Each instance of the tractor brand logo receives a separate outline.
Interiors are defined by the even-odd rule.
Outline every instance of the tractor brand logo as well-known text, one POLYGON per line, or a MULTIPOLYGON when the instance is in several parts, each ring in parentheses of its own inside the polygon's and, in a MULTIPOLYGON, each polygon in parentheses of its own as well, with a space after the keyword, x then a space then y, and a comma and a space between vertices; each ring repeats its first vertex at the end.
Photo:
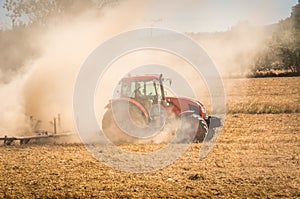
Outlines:
MULTIPOLYGON (((92 153, 94 157, 103 163, 115 169, 128 172, 150 172, 164 167, 171 164, 184 153, 193 142, 197 142, 201 147, 199 157, 203 158, 209 153, 217 141, 225 112, 225 94, 222 82, 217 69, 212 61, 203 49, 195 42, 187 36, 171 30, 155 28, 143 28, 122 33, 104 42, 93 51, 84 62, 78 75, 75 86, 73 99, 74 117, 77 127, 78 134, 88 150, 92 153), (173 67, 172 63, 161 63, 157 61, 150 63, 134 63, 122 58, 141 52, 147 56, 150 51, 157 51, 174 56, 188 64, 193 69, 193 76, 201 77, 204 81, 209 92, 211 104, 210 111, 206 111, 205 105, 195 94, 199 88, 197 83, 192 85, 187 77, 182 75, 188 67, 173 67), (119 62, 125 67, 120 67, 115 63, 119 62), (124 65, 133 67, 130 71, 124 65), (113 89, 109 88, 109 84, 113 85, 113 89), (169 72, 173 78, 168 77, 169 72), (172 89, 172 83, 176 88, 172 89), (139 148, 148 150, 137 150, 139 148)), ((134 60, 140 59, 142 54, 138 54, 134 60)), ((158 60, 166 61, 162 55, 158 60)))

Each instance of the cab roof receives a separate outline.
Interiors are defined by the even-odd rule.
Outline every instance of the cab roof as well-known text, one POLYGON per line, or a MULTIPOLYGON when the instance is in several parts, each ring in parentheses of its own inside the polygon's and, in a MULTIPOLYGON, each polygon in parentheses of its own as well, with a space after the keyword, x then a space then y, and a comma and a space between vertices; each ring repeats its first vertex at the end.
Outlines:
POLYGON ((122 78, 122 81, 146 81, 155 79, 159 79, 160 77, 160 75, 154 74, 153 75, 149 75, 135 76, 130 76, 122 78))

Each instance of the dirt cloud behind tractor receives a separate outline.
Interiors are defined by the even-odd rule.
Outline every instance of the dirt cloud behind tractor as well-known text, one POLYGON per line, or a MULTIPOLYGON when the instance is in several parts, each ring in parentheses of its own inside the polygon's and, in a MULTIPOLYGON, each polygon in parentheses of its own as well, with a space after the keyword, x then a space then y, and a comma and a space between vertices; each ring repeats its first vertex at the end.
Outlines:
POLYGON ((49 123, 58 112, 62 115, 62 124, 66 130, 74 130, 74 124, 72 114, 72 98, 74 83, 80 66, 84 60, 93 49, 108 38, 122 31, 133 28, 139 24, 139 19, 143 16, 145 4, 138 1, 134 2, 137 7, 133 8, 130 4, 121 3, 113 9, 104 8, 99 15, 99 10, 90 9, 71 17, 67 16, 58 21, 50 19, 46 27, 42 30, 39 28, 32 28, 31 33, 30 42, 34 43, 39 51, 39 56, 33 60, 28 61, 22 69, 12 76, 10 82, 0 83, 1 106, 0 127, 0 135, 19 135, 31 131, 28 122, 31 115, 43 121, 43 128, 51 131, 49 123))

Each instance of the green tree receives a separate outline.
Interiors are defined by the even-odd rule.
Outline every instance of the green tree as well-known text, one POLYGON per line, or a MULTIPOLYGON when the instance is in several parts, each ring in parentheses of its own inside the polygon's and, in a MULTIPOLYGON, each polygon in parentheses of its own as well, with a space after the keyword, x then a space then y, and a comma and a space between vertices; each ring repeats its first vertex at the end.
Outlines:
POLYGON ((292 12, 290 17, 286 19, 279 22, 276 29, 272 34, 271 38, 268 42, 266 48, 262 50, 258 53, 257 58, 254 64, 254 71, 259 70, 263 70, 267 71, 273 69, 282 69, 289 70, 294 73, 300 74, 300 0, 299 0, 297 5, 292 8, 292 12))
POLYGON ((293 49, 294 53, 293 51, 294 66, 297 73, 300 74, 300 0, 298 0, 298 4, 293 7, 291 15, 291 19, 293 22, 294 27, 293 32, 293 36, 294 42, 293 49))

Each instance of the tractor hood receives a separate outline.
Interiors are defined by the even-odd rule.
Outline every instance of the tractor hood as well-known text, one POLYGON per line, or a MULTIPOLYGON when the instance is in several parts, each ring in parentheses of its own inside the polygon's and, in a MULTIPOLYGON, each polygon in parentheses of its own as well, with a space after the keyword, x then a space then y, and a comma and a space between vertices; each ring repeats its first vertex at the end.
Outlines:
POLYGON ((179 113, 181 113, 187 111, 194 111, 195 114, 199 114, 202 118, 206 118, 206 111, 205 107, 202 103, 197 100, 185 97, 166 97, 166 101, 171 105, 172 105, 176 108, 176 112, 179 113))

